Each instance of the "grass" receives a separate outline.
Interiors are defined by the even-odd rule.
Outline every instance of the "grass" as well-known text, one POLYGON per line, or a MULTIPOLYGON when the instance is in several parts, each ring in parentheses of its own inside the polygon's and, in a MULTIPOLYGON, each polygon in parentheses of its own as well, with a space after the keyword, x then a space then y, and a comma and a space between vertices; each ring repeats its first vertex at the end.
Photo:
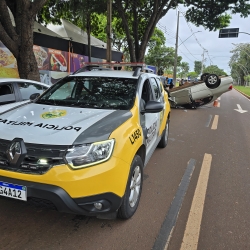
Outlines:
POLYGON ((239 86, 235 86, 235 84, 233 87, 238 90, 249 96, 250 96, 250 87, 239 86))

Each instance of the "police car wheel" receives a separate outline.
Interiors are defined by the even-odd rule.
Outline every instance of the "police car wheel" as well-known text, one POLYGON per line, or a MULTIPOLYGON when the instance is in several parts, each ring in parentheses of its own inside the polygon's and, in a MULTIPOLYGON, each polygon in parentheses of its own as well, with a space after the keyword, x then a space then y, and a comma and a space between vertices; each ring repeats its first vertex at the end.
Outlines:
POLYGON ((158 145, 158 147, 163 148, 165 148, 166 147, 168 142, 169 128, 169 119, 166 124, 166 126, 162 134, 161 140, 160 141, 158 145))
POLYGON ((132 163, 125 193, 121 206, 118 211, 118 212, 117 216, 122 219, 127 219, 131 218, 136 211, 138 206, 141 194, 142 189, 143 177, 143 163, 141 158, 139 155, 135 155, 135 156, 132 163))

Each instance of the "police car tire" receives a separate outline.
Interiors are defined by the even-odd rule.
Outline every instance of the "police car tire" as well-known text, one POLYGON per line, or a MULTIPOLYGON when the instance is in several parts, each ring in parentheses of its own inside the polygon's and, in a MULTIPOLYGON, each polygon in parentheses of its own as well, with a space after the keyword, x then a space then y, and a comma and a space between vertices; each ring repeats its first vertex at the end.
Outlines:
POLYGON ((143 178, 143 163, 141 158, 139 155, 135 155, 135 156, 132 163, 128 180, 124 197, 121 205, 118 211, 117 216, 119 218, 124 219, 128 219, 132 217, 136 211, 138 206, 142 190, 143 178), (136 198, 135 196, 136 200, 133 204, 130 204, 131 193, 134 192, 134 186, 133 184, 137 184, 139 185, 134 185, 137 187, 137 191, 139 191, 139 193, 137 197, 136 198), (136 177, 138 173, 138 177, 136 178, 136 177), (136 183, 135 180, 135 178, 136 179, 136 183))
POLYGON ((164 148, 166 147, 168 142, 169 128, 169 119, 166 124, 166 126, 162 134, 161 140, 160 141, 158 145, 159 148, 164 148))

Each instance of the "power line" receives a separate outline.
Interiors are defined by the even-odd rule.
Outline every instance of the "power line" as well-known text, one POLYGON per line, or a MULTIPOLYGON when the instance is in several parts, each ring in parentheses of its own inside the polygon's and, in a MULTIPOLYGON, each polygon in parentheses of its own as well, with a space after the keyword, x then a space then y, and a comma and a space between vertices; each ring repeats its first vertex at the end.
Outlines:
POLYGON ((187 24, 187 25, 189 28, 192 34, 194 34, 195 39, 198 44, 203 50, 204 51, 206 51, 209 59, 210 60, 210 64, 211 64, 213 63, 209 55, 208 50, 205 49, 201 44, 197 38, 191 26, 188 22, 186 18, 185 12, 180 9, 180 7, 178 7, 179 10, 182 14, 187 24))
MULTIPOLYGON (((163 24, 158 23, 159 28, 162 30, 163 30, 164 33, 170 36, 174 39, 175 39, 175 37, 169 34, 169 32, 166 27, 166 26, 161 25, 163 24)), ((194 60, 198 60, 189 50, 184 43, 180 37, 179 38, 183 45, 189 53, 191 55, 196 59, 194 60)), ((170 44, 174 44, 175 45, 174 43, 170 43, 170 44)))

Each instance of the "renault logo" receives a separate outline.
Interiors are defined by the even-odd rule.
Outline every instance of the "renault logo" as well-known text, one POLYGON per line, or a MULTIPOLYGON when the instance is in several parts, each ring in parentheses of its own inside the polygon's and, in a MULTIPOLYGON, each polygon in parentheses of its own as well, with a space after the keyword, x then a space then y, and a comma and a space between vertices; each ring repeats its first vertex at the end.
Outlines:
POLYGON ((13 143, 12 143, 9 149, 9 156, 11 159, 12 160, 15 158, 19 158, 21 154, 21 147, 20 142, 15 142, 13 143))
POLYGON ((24 159, 27 152, 23 139, 19 138, 15 138, 12 142, 9 148, 6 152, 7 157, 9 161, 10 166, 15 167, 19 167, 20 165, 24 159))

